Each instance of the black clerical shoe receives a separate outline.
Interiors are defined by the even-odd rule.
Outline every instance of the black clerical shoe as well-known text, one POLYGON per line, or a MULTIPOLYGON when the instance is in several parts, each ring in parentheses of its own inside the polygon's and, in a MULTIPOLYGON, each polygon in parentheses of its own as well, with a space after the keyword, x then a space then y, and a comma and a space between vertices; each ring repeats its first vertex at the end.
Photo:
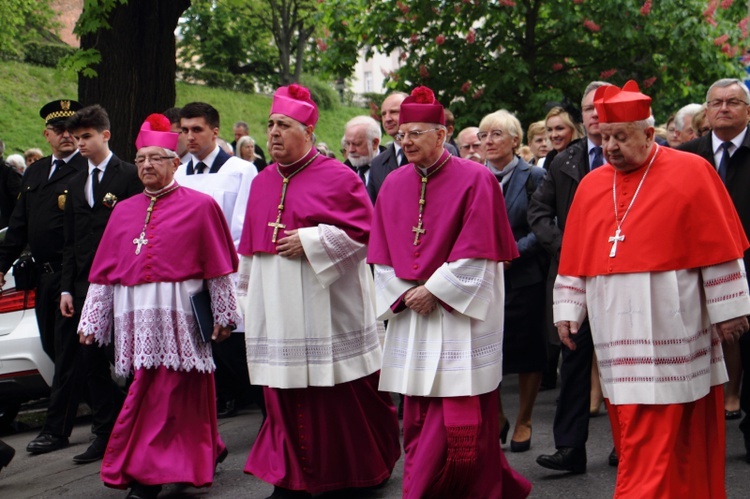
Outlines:
POLYGON ((46 433, 42 433, 28 444, 26 450, 33 454, 41 454, 61 449, 67 447, 69 442, 67 437, 59 437, 46 433))
POLYGON ((566 471, 579 474, 586 472, 586 468, 587 462, 585 449, 574 448, 570 447, 560 447, 554 455, 539 455, 536 461, 540 466, 557 471, 566 471))
POLYGON ((274 486, 274 490, 271 496, 265 499, 306 499, 313 498, 311 494, 305 491, 301 491, 286 489, 278 486, 274 486))
POLYGON ((146 485, 135 482, 133 482, 129 493, 126 497, 126 499, 156 499, 162 488, 162 485, 146 485))
POLYGON ((0 440, 0 470, 9 464, 13 458, 15 454, 15 449, 7 444, 0 440))
POLYGON ((109 438, 109 436, 96 436, 86 451, 73 457, 73 462, 77 464, 83 464, 95 462, 103 458, 109 438))
POLYGON ((237 413, 236 403, 235 399, 228 399, 228 400, 220 402, 217 409, 217 418, 220 419, 232 417, 236 415, 237 413))
POLYGON ((609 456, 608 457, 608 462, 609 466, 616 467, 619 465, 619 458, 616 452, 616 448, 613 448, 609 456))

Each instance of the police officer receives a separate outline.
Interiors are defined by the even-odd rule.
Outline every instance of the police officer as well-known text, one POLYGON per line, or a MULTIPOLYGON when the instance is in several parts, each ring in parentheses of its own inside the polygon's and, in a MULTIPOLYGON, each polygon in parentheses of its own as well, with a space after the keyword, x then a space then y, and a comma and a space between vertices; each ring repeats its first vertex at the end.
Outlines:
POLYGON ((0 290, 5 284, 4 275, 28 245, 34 259, 38 277, 35 308, 43 349, 56 364, 47 419, 40 435, 28 445, 27 450, 32 453, 45 453, 66 447, 77 408, 71 406, 68 394, 73 375, 58 368, 67 356, 75 355, 79 343, 64 341, 67 335, 75 336, 76 324, 72 324, 73 319, 62 317, 59 306, 64 235, 64 210, 67 198, 69 182, 78 172, 87 170, 87 160, 79 154, 74 139, 65 127, 65 121, 83 106, 74 100, 55 100, 42 107, 40 115, 45 122, 44 136, 53 153, 29 166, 22 180, 20 196, 12 213, 4 243, 0 247, 0 290))

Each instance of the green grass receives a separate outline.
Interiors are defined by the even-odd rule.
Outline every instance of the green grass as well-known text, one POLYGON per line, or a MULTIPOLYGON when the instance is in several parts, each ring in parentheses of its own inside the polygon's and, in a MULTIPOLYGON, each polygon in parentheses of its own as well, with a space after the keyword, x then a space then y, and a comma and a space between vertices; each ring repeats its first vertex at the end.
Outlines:
MULTIPOLYGON (((60 71, 11 61, 0 61, 0 137, 6 144, 6 155, 22 152, 31 147, 39 147, 48 155, 50 150, 42 134, 43 124, 38 112, 42 105, 54 99, 66 97, 75 99, 77 95, 77 82, 75 78, 65 77, 60 71)), ((237 121, 246 121, 249 125, 251 135, 265 151, 265 130, 272 97, 263 95, 250 95, 237 92, 177 82, 177 107, 192 101, 201 101, 209 103, 217 109, 221 116, 220 136, 230 142, 234 139, 231 125, 237 121)), ((369 109, 342 106, 330 111, 321 110, 316 132, 319 141, 325 142, 338 154, 339 146, 346 122, 356 115, 369 114, 369 109)))

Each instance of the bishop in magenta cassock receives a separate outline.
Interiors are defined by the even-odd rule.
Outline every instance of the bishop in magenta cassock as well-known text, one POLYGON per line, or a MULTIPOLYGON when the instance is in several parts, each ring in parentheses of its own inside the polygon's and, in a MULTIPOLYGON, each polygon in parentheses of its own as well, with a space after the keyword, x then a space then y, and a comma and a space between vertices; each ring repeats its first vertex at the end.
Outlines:
POLYGON ((206 287, 210 295, 214 324, 213 339, 219 341, 229 336, 232 327, 241 320, 230 274, 236 270, 238 261, 225 217, 216 202, 207 195, 182 187, 173 180, 174 172, 180 163, 175 151, 178 135, 170 131, 169 121, 161 115, 151 115, 143 125, 136 141, 138 173, 146 191, 117 204, 94 259, 89 279, 91 284, 82 312, 79 331, 82 343, 110 343, 114 325, 116 372, 124 376, 134 372, 134 379, 112 432, 102 464, 101 476, 106 486, 132 489, 129 497, 156 497, 164 483, 187 483, 197 487, 211 485, 216 464, 226 456, 226 448, 218 434, 211 344, 202 340, 189 298, 206 287))
POLYGON ((268 121, 268 144, 275 163, 264 169, 253 181, 239 251, 241 258, 238 291, 246 319, 246 339, 250 382, 264 387, 267 415, 249 455, 245 471, 275 486, 273 497, 304 497, 337 489, 375 486, 388 479, 400 454, 398 423, 395 408, 388 394, 377 392, 382 354, 372 296, 372 276, 365 262, 372 210, 371 202, 359 177, 343 164, 318 152, 311 141, 318 114, 317 107, 304 87, 293 85, 276 90, 268 121))
POLYGON ((654 144, 654 131, 649 99, 631 80, 622 89, 612 86, 599 87, 594 99, 599 118, 607 164, 586 176, 579 186, 567 222, 554 294, 554 314, 561 340, 573 349, 570 337, 588 313, 619 462, 615 498, 724 497, 725 429, 722 385, 727 379, 720 341, 734 341, 749 328, 746 317, 750 312, 750 301, 742 256, 748 243, 733 204, 715 170, 702 158, 654 144))
POLYGON ((520 498, 528 496, 531 484, 509 467, 500 447, 498 421, 498 386, 502 378, 503 306, 504 298, 503 263, 518 256, 499 185, 494 176, 482 165, 450 155, 443 147, 446 133, 444 111, 429 88, 419 86, 400 106, 398 137, 410 163, 390 173, 380 190, 373 219, 368 261, 375 265, 378 318, 388 321, 380 389, 405 394, 403 419, 405 459, 403 498, 442 497, 520 498))

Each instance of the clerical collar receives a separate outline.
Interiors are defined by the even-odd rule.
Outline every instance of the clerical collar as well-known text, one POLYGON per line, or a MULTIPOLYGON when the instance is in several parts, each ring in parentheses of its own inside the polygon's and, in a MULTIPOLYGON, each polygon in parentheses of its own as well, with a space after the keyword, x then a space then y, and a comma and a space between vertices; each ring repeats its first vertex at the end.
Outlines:
POLYGON ((174 178, 168 185, 156 191, 149 191, 148 189, 144 189, 144 194, 149 197, 160 197, 175 189, 179 186, 174 178))
POLYGON ((98 165, 94 165, 89 159, 88 164, 88 170, 89 176, 95 168, 98 168, 102 174, 106 169, 113 155, 114 154, 110 151, 106 158, 98 165))
MULTIPOLYGON (((747 133, 747 127, 745 127, 742 132, 733 138, 729 141, 734 145, 735 149, 737 149, 743 144, 745 137, 747 133)), ((718 154, 719 150, 721 149, 724 142, 715 135, 715 131, 711 133, 712 141, 712 150, 714 154, 718 154)))
POLYGON ((313 146, 312 148, 299 159, 291 164, 287 164, 277 163, 281 173, 285 174, 295 170, 312 159, 319 151, 313 146))
POLYGON ((450 152, 445 149, 444 148, 442 153, 434 163, 428 167, 425 168, 420 166, 415 165, 422 173, 423 175, 427 176, 431 176, 437 168, 442 167, 446 161, 446 156, 450 156, 450 152))
POLYGON ((199 162, 206 164, 206 169, 205 173, 208 173, 220 151, 220 147, 217 145, 213 151, 207 155, 204 159, 200 160, 193 154, 191 153, 193 164, 194 169, 199 162))

